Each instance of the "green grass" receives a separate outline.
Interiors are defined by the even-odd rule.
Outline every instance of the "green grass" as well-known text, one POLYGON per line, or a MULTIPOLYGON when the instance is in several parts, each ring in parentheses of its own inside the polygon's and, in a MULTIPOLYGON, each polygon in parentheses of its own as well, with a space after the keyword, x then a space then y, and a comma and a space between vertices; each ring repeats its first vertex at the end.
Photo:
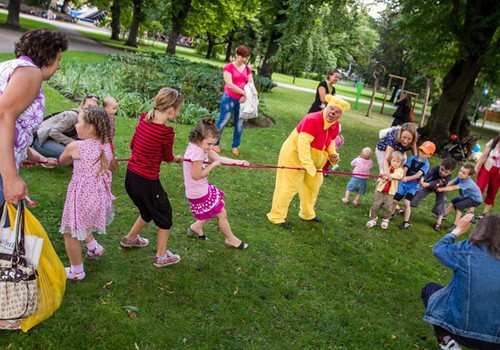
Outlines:
MULTIPOLYGON (((187 237, 186 229, 193 220, 184 192, 181 165, 167 163, 162 166, 161 179, 172 203, 174 222, 168 248, 182 256, 181 264, 161 269, 151 266, 156 244, 156 231, 153 224, 142 233, 153 242, 149 248, 128 250, 120 247, 119 242, 139 214, 124 190, 125 163, 119 170, 113 177, 112 190, 115 196, 115 218, 106 235, 96 238, 108 251, 98 261, 85 261, 87 276, 82 283, 68 283, 63 303, 53 316, 25 334, 21 332, 1 332, 0 348, 9 349, 301 349, 430 349, 436 347, 431 326, 422 320, 424 310, 419 297, 421 287, 432 280, 446 285, 451 273, 432 257, 431 248, 442 235, 432 231, 431 196, 412 212, 412 228, 406 231, 397 229, 402 217, 397 217, 386 230, 365 228, 374 183, 369 181, 369 190, 356 208, 341 202, 349 176, 328 176, 318 197, 317 214, 326 221, 322 224, 304 222, 298 218, 298 199, 291 203, 288 219, 294 230, 287 232, 269 223, 265 215, 270 209, 275 179, 275 170, 218 167, 208 179, 224 191, 229 220, 235 233, 249 244, 247 252, 226 248, 213 220, 206 226, 207 242, 187 237), (123 308, 132 304, 142 311, 139 317, 131 319, 123 308)), ((307 111, 312 100, 311 94, 277 87, 273 92, 264 96, 266 107, 276 122, 275 128, 245 129, 240 149, 241 157, 253 163, 276 165, 281 144, 307 111)), ((51 170, 39 167, 21 169, 21 175, 29 185, 31 198, 39 204, 31 210, 44 226, 63 263, 68 264, 62 236, 58 232, 71 167, 58 166, 51 170)), ((378 140, 378 130, 390 125, 392 118, 375 113, 368 119, 363 105, 359 111, 352 110, 341 118, 345 145, 340 150, 340 171, 351 171, 350 162, 366 146, 374 148, 378 140)), ((116 156, 129 157, 129 144, 137 120, 121 117, 116 120, 116 156)), ((48 113, 75 105, 50 88, 46 88, 48 113)), ((190 127, 175 124, 176 137, 175 154, 183 154, 190 127)), ((232 129, 228 128, 223 134, 221 146, 225 156, 230 148, 232 129)), ((482 144, 498 134, 492 131, 475 129, 484 135, 482 144)), ((87 54, 73 53, 63 59, 87 59, 87 54)), ((440 160, 432 156, 432 164, 438 164, 440 160)), ((493 211, 500 211, 497 203, 493 211)))
MULTIPOLYGON (((20 17, 20 24, 24 31, 25 30, 29 30, 34 29, 45 28, 55 30, 59 29, 57 27, 51 24, 40 21, 35 20, 28 18, 20 17)), ((7 19, 7 13, 0 12, 0 24, 5 24, 7 19)))

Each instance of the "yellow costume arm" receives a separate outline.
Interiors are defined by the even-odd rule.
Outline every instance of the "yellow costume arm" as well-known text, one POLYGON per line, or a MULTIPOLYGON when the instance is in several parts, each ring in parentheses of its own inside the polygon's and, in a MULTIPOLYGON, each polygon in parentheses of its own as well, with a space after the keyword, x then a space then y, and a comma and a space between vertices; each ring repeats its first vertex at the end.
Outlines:
POLYGON ((313 136, 304 132, 298 134, 298 139, 297 143, 299 159, 302 165, 310 176, 315 176, 317 171, 316 167, 314 165, 311 154, 310 145, 314 138, 313 136))
POLYGON ((331 157, 330 156, 334 154, 337 154, 335 145, 335 141, 333 139, 330 145, 327 150, 327 152, 329 156, 329 160, 331 165, 333 165, 338 164, 339 160, 338 158, 335 162, 333 162, 331 161, 331 157))

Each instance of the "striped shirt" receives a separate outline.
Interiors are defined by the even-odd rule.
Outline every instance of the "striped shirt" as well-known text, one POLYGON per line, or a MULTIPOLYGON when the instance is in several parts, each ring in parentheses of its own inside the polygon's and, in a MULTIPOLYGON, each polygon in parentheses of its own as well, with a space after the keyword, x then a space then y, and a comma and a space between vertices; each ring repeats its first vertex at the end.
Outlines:
POLYGON ((130 144, 130 147, 132 152, 130 160, 128 164, 128 169, 137 174, 143 177, 151 180, 155 180, 159 179, 161 161, 170 162, 174 160, 173 150, 174 138, 175 134, 173 128, 162 124, 158 124, 151 122, 147 122, 142 115, 130 144))

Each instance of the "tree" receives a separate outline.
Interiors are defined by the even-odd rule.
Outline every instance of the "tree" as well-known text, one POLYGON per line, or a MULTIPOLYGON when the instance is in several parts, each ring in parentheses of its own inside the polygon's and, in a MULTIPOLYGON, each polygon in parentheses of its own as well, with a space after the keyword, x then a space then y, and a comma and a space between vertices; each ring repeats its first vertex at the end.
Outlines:
POLYGON ((133 13, 132 22, 129 33, 129 36, 125 44, 126 46, 137 47, 137 40, 141 18, 141 10, 142 0, 133 0, 133 13))
POLYGON ((461 137, 467 136, 470 131, 470 122, 466 116, 466 112, 472 95, 475 81, 482 69, 492 66, 499 67, 498 54, 500 47, 500 3, 496 0, 474 0, 430 2, 423 2, 416 0, 402 0, 401 5, 402 21, 400 31, 406 35, 405 40, 412 42, 412 60, 421 66, 433 64, 443 67, 440 71, 445 71, 442 86, 443 91, 437 102, 433 105, 427 125, 420 130, 421 135, 425 138, 433 140, 439 148, 446 144, 450 134, 457 134, 461 137))
POLYGON ((8 4, 8 14, 6 24, 9 26, 16 28, 20 28, 20 24, 19 20, 20 10, 21 0, 10 0, 8 4))
POLYGON ((168 45, 166 51, 167 54, 175 54, 177 40, 185 23, 186 19, 191 7, 192 0, 172 0, 171 3, 170 15, 171 15, 172 28, 169 35, 168 45))
POLYGON ((111 21, 111 39, 114 40, 119 40, 120 28, 121 4, 119 0, 114 0, 112 6, 110 7, 112 20, 111 21))

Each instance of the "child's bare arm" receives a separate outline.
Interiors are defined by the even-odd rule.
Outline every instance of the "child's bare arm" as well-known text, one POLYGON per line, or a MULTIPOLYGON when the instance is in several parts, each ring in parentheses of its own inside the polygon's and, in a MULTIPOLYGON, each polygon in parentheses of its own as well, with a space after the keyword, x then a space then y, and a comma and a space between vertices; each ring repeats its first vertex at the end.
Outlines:
POLYGON ((456 185, 448 185, 444 187, 440 187, 436 190, 439 192, 447 192, 455 190, 459 190, 460 188, 460 186, 456 185))
POLYGON ((77 142, 70 142, 65 148, 59 159, 60 164, 68 165, 72 163, 75 158, 76 160, 79 156, 79 151, 77 142))

